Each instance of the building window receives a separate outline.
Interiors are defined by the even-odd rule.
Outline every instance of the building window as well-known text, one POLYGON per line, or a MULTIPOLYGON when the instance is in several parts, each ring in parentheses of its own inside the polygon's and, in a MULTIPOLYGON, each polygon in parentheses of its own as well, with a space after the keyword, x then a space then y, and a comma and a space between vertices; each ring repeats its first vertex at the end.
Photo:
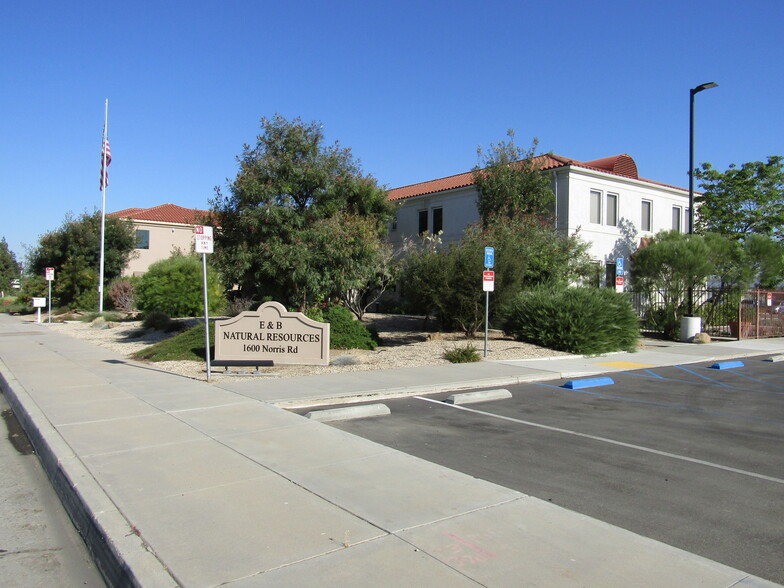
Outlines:
POLYGON ((436 235, 443 231, 443 209, 441 207, 432 209, 432 231, 434 235, 436 235))
POLYGON ((641 207, 641 230, 651 232, 651 222, 652 202, 643 199, 641 207))
POLYGON ((418 234, 420 235, 424 233, 427 233, 428 229, 428 210, 420 210, 418 214, 418 234))
POLYGON ((618 194, 607 194, 606 201, 606 224, 610 226, 617 226, 618 222, 618 194))
POLYGON ((600 191, 590 190, 590 222, 594 224, 601 224, 602 212, 602 195, 600 191))
POLYGON ((672 211, 672 229, 678 231, 682 231, 681 218, 681 207, 673 206, 672 211))
POLYGON ((396 214, 393 219, 391 223, 390 230, 392 232, 397 231, 398 219, 396 214))
POLYGON ((138 229, 136 232, 136 249, 149 249, 149 230, 138 229))

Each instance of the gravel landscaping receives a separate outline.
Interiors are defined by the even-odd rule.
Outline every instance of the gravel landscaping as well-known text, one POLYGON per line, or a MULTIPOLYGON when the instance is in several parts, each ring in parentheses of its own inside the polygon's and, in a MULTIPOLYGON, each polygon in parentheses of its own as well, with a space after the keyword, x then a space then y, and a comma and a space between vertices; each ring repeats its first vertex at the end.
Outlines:
MULTIPOLYGON (((470 344, 477 348, 482 355, 484 350, 484 332, 478 333, 476 339, 468 339, 461 333, 440 333, 432 331, 423 317, 377 314, 367 313, 363 321, 368 326, 377 330, 382 343, 373 351, 332 349, 330 366, 279 365, 261 369, 268 377, 290 377, 396 368, 441 365, 450 365, 443 357, 445 351, 470 344)), ((100 320, 94 323, 76 322, 53 323, 50 327, 61 333, 107 348, 125 357, 172 335, 154 330, 144 331, 139 320, 105 324, 100 320)), ((496 331, 490 331, 488 339, 488 360, 527 359, 566 355, 561 352, 513 340, 496 331)), ((196 379, 206 380, 206 367, 204 362, 184 361, 166 361, 150 364, 160 369, 196 379)), ((248 377, 245 375, 225 375, 222 368, 212 370, 213 378, 248 377)))

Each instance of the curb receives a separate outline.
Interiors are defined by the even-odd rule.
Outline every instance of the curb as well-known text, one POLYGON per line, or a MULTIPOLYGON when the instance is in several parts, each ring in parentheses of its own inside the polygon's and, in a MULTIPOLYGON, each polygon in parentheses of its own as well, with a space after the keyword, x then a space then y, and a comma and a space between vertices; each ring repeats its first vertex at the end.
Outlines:
POLYGON ((0 389, 29 438, 48 478, 76 529, 85 543, 99 571, 109 586, 164 587, 181 586, 148 546, 99 485, 22 387, 9 372, 6 365, 0 360, 0 389))

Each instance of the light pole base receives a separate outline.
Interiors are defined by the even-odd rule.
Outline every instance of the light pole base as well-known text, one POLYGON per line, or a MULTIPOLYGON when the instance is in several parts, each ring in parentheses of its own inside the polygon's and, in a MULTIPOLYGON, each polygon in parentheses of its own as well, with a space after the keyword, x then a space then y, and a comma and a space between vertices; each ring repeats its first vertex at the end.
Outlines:
POLYGON ((682 317, 681 321, 680 340, 683 342, 690 342, 695 335, 701 332, 701 317, 682 317))

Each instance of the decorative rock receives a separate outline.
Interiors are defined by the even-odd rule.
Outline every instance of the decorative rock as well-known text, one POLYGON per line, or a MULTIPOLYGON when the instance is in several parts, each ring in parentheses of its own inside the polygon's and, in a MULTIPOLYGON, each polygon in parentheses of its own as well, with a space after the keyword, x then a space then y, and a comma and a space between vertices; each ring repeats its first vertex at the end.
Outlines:
POLYGON ((702 344, 711 343, 711 338, 706 332, 701 332, 696 334, 689 340, 693 343, 702 344))

